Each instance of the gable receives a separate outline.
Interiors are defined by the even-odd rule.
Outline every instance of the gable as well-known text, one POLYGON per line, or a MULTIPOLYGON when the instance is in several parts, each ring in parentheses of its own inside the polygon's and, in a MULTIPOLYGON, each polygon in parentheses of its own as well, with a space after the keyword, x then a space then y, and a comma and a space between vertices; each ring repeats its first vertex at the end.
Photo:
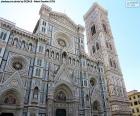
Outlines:
POLYGON ((65 14, 56 12, 51 12, 50 15, 50 19, 56 21, 54 22, 58 22, 62 24, 67 26, 72 29, 77 29, 77 25, 65 14))

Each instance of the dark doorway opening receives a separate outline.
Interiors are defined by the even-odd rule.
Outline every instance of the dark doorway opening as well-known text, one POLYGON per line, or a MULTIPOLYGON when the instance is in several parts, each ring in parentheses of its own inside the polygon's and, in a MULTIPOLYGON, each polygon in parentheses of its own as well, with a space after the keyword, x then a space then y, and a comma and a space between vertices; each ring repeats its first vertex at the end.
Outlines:
POLYGON ((0 114, 0 116, 14 116, 14 114, 12 113, 4 113, 0 114))
POLYGON ((56 116, 66 116, 66 110, 64 109, 56 109, 56 116))

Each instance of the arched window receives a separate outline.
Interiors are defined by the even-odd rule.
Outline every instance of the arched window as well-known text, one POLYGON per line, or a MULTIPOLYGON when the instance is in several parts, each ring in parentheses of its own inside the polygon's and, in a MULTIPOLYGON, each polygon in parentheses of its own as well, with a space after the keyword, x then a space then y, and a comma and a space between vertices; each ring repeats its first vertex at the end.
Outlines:
POLYGON ((2 32, 1 31, 0 38, 0 39, 4 39, 3 38, 4 33, 2 32))
POLYGON ((33 91, 33 99, 38 99, 39 90, 38 87, 35 87, 33 91))
POLYGON ((67 57, 67 53, 65 52, 62 53, 62 58, 66 58, 67 57))
POLYGON ((95 52, 95 47, 93 45, 92 49, 93 55, 95 52))
POLYGON ((28 50, 31 51, 32 51, 32 43, 29 43, 29 45, 28 50))
POLYGON ((93 104, 93 110, 95 111, 99 111, 100 110, 100 106, 98 101, 94 101, 93 104))
POLYGON ((96 45, 96 49, 99 50, 99 43, 97 41, 96 45))
POLYGON ((114 68, 118 67, 116 65, 116 63, 117 62, 113 61, 114 68))
POLYGON ((16 46, 18 41, 18 38, 14 38, 13 45, 16 46))
POLYGON ((113 66, 112 61, 110 58, 110 66, 112 67, 113 66))
POLYGON ((86 98, 86 100, 89 101, 89 95, 87 93, 86 98))
POLYGON ((110 50, 112 50, 112 46, 113 45, 109 44, 110 50))
POLYGON ((69 57, 69 64, 71 64, 71 57, 69 57))
POLYGON ((47 49, 46 52, 47 57, 49 57, 49 49, 47 49))
POLYGON ((51 57, 54 58, 54 51, 51 52, 51 57))
POLYGON ((41 74, 41 69, 40 68, 36 68, 35 73, 35 75, 39 77, 41 74))
POLYGON ((56 59, 59 60, 59 53, 56 53, 56 59))
POLYGON ((102 24, 104 32, 108 33, 107 32, 107 29, 105 24, 102 24))
POLYGON ((3 41, 4 40, 6 39, 7 33, 5 33, 3 37, 3 41))
POLYGON ((25 41, 23 40, 21 44, 21 49, 24 49, 25 47, 25 41))
POLYGON ((75 66, 75 59, 73 59, 73 63, 75 66))
POLYGON ((61 91, 57 94, 56 99, 59 100, 66 101, 66 96, 64 92, 62 91, 61 91))
POLYGON ((96 29, 94 24, 91 28, 91 32, 92 36, 96 33, 96 29))
POLYGON ((91 78, 90 80, 90 84, 93 88, 95 86, 96 82, 97 81, 93 78, 91 78))

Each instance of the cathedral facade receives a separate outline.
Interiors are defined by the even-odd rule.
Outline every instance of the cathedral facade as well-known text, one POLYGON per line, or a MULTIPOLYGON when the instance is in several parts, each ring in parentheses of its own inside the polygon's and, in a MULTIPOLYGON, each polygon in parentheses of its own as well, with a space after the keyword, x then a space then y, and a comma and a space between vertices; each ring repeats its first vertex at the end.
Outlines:
POLYGON ((42 4, 40 11, 39 10, 40 17, 34 29, 33 33, 31 33, 18 27, 12 22, 1 18, 0 21, 0 116, 130 116, 131 113, 129 108, 129 104, 123 79, 115 46, 108 19, 106 10, 96 3, 93 4, 93 5, 84 16, 85 23, 85 27, 76 24, 65 14, 53 11, 50 7, 42 4), (86 29, 87 43, 89 54, 85 53, 84 38, 84 29, 86 29))

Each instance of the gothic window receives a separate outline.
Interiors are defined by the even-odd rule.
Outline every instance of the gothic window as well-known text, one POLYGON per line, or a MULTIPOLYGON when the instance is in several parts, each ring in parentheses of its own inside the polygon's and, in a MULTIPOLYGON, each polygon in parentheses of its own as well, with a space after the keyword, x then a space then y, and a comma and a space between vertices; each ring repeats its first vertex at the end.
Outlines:
POLYGON ((75 59, 73 59, 73 63, 75 66, 75 59))
POLYGON ((42 65, 42 60, 41 59, 37 59, 37 65, 40 66, 42 65))
POLYGON ((96 45, 96 49, 99 50, 99 43, 97 41, 96 45))
POLYGON ((42 25, 46 26, 46 22, 44 21, 43 20, 42 25))
POLYGON ((41 72, 41 69, 40 68, 36 68, 35 73, 36 76, 40 76, 41 72))
POLYGON ((44 27, 42 27, 42 32, 45 33, 46 32, 46 28, 44 27))
POLYGON ((66 58, 67 57, 67 53, 65 52, 62 53, 62 58, 66 58))
POLYGON ((53 26, 49 24, 48 27, 48 31, 52 31, 53 27, 53 26))
POLYGON ((13 45, 16 46, 18 41, 18 38, 14 38, 14 40, 13 45))
POLYGON ((95 52, 95 47, 93 45, 92 49, 93 55, 95 52))
POLYGON ((43 46, 39 46, 39 51, 40 53, 43 52, 43 46))
POLYGON ((84 80, 83 83, 84 86, 87 87, 87 80, 84 80))
POLYGON ((38 99, 39 90, 38 87, 35 87, 33 91, 33 99, 38 99))
POLYGON ((7 35, 7 33, 1 32, 0 37, 0 39, 5 40, 7 35))
POLYGON ((2 48, 0 48, 0 55, 2 51, 2 48))
POLYGON ((96 29, 94 24, 91 28, 91 32, 92 36, 96 33, 96 29))
POLYGON ((113 63, 115 69, 117 67, 116 64, 115 60, 113 63))
POLYGON ((94 101, 93 104, 93 110, 95 111, 99 111, 99 105, 98 101, 94 101))
POLYGON ((4 34, 5 33, 1 32, 0 37, 0 39, 2 39, 4 34))
POLYGON ((113 66, 111 58, 110 61, 109 60, 110 63, 111 68, 113 66))
POLYGON ((56 53, 56 59, 60 60, 59 59, 59 53, 56 53))
POLYGON ((132 109, 132 112, 135 113, 134 109, 132 109))
POLYGON ((46 50, 47 57, 49 57, 49 49, 46 50))
POLYGON ((23 41, 22 40, 21 49, 24 49, 25 47, 25 41, 23 41))
POLYGON ((28 50, 31 51, 32 51, 32 43, 29 43, 29 45, 28 50))
POLYGON ((110 50, 112 50, 112 46, 113 45, 109 44, 110 50))
POLYGON ((104 32, 108 33, 107 32, 107 29, 105 24, 102 24, 104 32))
POLYGON ((69 64, 71 64, 71 57, 69 57, 69 64))
POLYGON ((86 98, 86 100, 89 101, 89 95, 87 93, 86 98))
POLYGON ((7 33, 5 33, 3 37, 3 41, 4 40, 6 39, 7 33))
POLYGON ((4 103, 7 104, 16 104, 16 100, 15 96, 11 95, 7 95, 4 100, 4 103))
POLYGON ((54 51, 51 52, 51 57, 54 58, 54 51))
POLYGON ((59 100, 66 101, 66 96, 64 92, 62 91, 61 91, 57 94, 57 98, 55 99, 59 100))
POLYGON ((90 79, 90 84, 92 87, 95 86, 96 82, 97 81, 93 78, 90 79))

